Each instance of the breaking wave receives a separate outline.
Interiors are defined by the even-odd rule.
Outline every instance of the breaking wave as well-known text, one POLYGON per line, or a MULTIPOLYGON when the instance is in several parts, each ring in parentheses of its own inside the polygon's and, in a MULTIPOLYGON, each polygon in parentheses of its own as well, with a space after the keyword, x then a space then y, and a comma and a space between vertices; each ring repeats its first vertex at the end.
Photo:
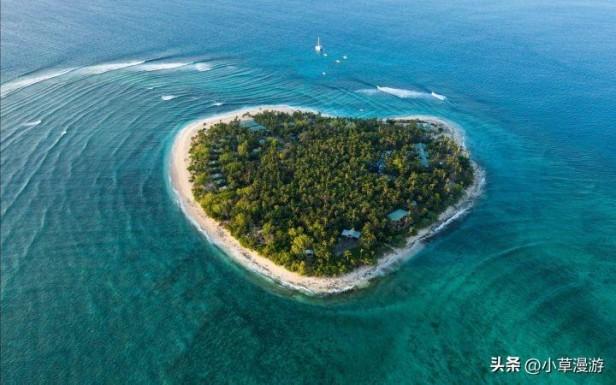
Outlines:
POLYGON ((380 92, 378 91, 380 90, 373 88, 370 88, 366 89, 360 89, 355 91, 355 92, 368 95, 374 95, 380 92))
POLYGON ((29 74, 12 80, 4 84, 0 85, 0 97, 4 97, 16 91, 66 74, 72 72, 78 75, 86 76, 91 75, 97 75, 117 70, 128 68, 132 70, 151 72, 177 69, 189 66, 197 71, 202 72, 208 71, 214 68, 212 64, 204 62, 195 63, 190 61, 162 62, 151 62, 144 60, 130 60, 122 62, 111 62, 91 65, 80 67, 71 67, 29 74))
POLYGON ((131 61, 123 62, 118 62, 106 63, 88 66, 83 68, 78 71, 84 74, 93 75, 105 73, 111 71, 117 70, 138 65, 145 63, 145 60, 135 60, 131 61))
POLYGON ((157 62, 152 63, 145 63, 134 68, 147 72, 176 69, 187 66, 193 63, 191 62, 162 62, 164 63, 157 62))
POLYGON ((61 76, 70 72, 74 70, 74 68, 65 68, 67 69, 62 69, 48 72, 44 73, 28 75, 27 76, 10 81, 0 86, 0 97, 4 97, 9 94, 13 92, 32 85, 61 76))
POLYGON ((164 102, 165 101, 171 100, 177 98, 177 96, 175 95, 165 95, 161 96, 161 98, 164 102))
POLYGON ((379 93, 383 93, 395 96, 399 98, 408 99, 432 99, 434 98, 443 101, 447 98, 443 95, 433 92, 429 93, 427 92, 405 89, 395 88, 391 87, 377 86, 374 88, 361 89, 354 91, 367 95, 375 95, 379 93))
POLYGON ((435 92, 431 92, 431 96, 432 96, 437 99, 443 101, 447 99, 446 96, 439 94, 435 92))
POLYGON ((429 93, 405 89, 401 89, 389 87, 385 87, 377 86, 377 90, 381 92, 385 93, 401 98, 430 98, 433 96, 429 93))
POLYGON ((212 69, 213 69, 213 65, 212 65, 208 63, 196 63, 194 66, 197 71, 201 72, 208 71, 212 69))
POLYGON ((38 125, 43 121, 41 120, 34 120, 36 121, 31 121, 23 123, 22 126, 31 127, 33 127, 38 125))

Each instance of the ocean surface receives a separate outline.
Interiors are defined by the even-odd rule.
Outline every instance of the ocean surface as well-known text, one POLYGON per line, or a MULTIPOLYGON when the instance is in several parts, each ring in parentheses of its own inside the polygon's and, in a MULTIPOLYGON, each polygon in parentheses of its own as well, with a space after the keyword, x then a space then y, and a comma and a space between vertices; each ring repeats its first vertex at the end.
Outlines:
POLYGON ((1 384, 19 384, 616 384, 616 3, 609 1, 312 1, 107 1, 1 0, 1 384), (463 129, 474 158, 487 172, 485 192, 469 213, 452 224, 401 267, 364 290, 328 299, 315 299, 280 289, 233 264, 195 229, 177 205, 168 177, 169 151, 175 135, 189 121, 236 109, 264 104, 286 104, 317 109, 325 113, 361 117, 430 114, 454 121, 463 129), (495 356, 528 358, 599 357, 605 360, 604 373, 490 373, 490 359, 495 356), (328 56, 315 54, 313 47, 319 35, 328 56))

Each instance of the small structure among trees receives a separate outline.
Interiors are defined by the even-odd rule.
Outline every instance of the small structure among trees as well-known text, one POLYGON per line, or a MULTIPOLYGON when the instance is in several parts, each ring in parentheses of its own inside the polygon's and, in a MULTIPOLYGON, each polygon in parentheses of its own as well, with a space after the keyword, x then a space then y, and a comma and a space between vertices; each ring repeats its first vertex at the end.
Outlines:
POLYGON ((354 229, 343 229, 342 234, 341 232, 342 237, 346 237, 345 238, 358 240, 361 236, 361 232, 357 231, 354 229))
POLYGON ((395 229, 399 230, 404 228, 408 226, 409 222, 409 211, 401 209, 397 209, 391 212, 387 216, 388 220, 395 229))

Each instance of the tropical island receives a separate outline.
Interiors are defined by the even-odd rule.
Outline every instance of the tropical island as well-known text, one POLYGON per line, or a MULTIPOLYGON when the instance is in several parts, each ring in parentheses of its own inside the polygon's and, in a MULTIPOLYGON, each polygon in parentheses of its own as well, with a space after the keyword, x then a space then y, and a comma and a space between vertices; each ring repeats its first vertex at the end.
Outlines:
POLYGON ((243 265, 284 285, 318 294, 326 294, 348 290, 363 284, 410 253, 419 241, 442 228, 444 223, 469 206, 480 187, 479 171, 453 129, 442 121, 429 118, 366 119, 325 116, 314 112, 279 107, 246 110, 195 123, 179 134, 172 155, 172 179, 184 208, 211 240, 243 265))

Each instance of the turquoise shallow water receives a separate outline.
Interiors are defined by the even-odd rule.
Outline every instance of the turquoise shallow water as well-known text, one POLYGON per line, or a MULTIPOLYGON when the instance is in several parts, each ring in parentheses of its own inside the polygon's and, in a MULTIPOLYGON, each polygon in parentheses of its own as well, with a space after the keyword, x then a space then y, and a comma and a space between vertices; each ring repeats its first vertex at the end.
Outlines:
POLYGON ((203 383, 210 384, 498 384, 521 383, 562 384, 613 384, 616 377, 616 77, 616 8, 611 2, 525 2, 490 4, 468 2, 419 4, 402 1, 286 3, 284 7, 273 1, 151 2, 116 3, 2 0, 1 180, 1 380, 3 384, 203 383), (312 299, 281 290, 233 265, 195 230, 177 206, 168 181, 167 162, 173 137, 188 121, 242 107, 262 104, 291 104, 349 116, 432 114, 457 122, 464 130, 470 150, 487 173, 486 191, 469 214, 445 230, 399 270, 362 291, 330 299, 312 299), (607 367, 603 375, 565 374, 491 374, 490 356, 546 357, 604 357, 607 367), (322 39, 329 57, 316 56, 312 49, 317 33, 322 39), (106 63, 145 62, 121 69, 106 63), (376 86, 396 88, 393 95, 377 91, 376 86), (444 102, 430 96, 432 90, 447 97, 444 102))

